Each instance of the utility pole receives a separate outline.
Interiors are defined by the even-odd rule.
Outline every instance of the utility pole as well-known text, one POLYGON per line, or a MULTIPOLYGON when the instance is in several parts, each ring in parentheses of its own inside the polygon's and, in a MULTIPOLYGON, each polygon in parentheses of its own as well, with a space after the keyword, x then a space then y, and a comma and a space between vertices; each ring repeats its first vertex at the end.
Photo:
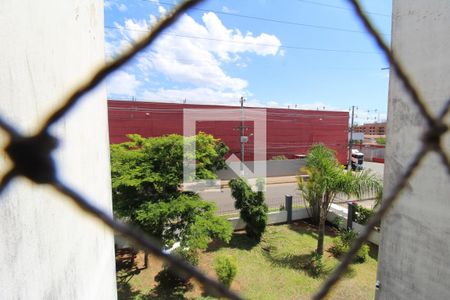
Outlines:
POLYGON ((352 141, 353 135, 354 117, 354 112, 355 106, 352 106, 351 122, 350 131, 349 141, 348 152, 349 150, 348 157, 348 167, 347 165, 348 170, 351 170, 352 166, 352 145, 353 139, 352 141))
POLYGON ((241 113, 240 132, 240 151, 241 157, 240 170, 241 174, 239 175, 243 176, 244 174, 244 167, 243 169, 244 164, 245 144, 245 138, 246 138, 244 134, 245 129, 244 124, 244 101, 245 101, 244 97, 240 97, 241 113))

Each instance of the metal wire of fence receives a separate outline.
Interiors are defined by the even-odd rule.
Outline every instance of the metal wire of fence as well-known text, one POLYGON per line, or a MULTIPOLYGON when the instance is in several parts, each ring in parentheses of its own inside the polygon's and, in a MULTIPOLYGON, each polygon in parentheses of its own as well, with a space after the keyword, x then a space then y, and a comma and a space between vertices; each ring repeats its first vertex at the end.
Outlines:
MULTIPOLYGON (((0 181, 0 193, 16 176, 23 176, 39 184, 48 184, 52 186, 58 191, 72 199, 77 205, 87 213, 101 220, 105 225, 129 238, 169 264, 187 276, 192 277, 202 284, 207 292, 222 296, 230 299, 241 299, 241 297, 221 284, 205 275, 195 268, 181 259, 163 252, 158 242, 138 229, 134 228, 115 219, 107 212, 100 209, 58 179, 56 175, 56 166, 51 156, 52 152, 57 146, 57 140, 49 132, 50 127, 66 114, 82 96, 94 88, 109 75, 122 66, 143 49, 153 42, 163 30, 172 25, 181 14, 203 1, 201 0, 186 0, 175 8, 156 24, 150 32, 130 49, 114 60, 98 70, 94 74, 90 79, 73 90, 69 95, 63 105, 58 109, 42 124, 38 133, 32 136, 23 136, 11 125, 7 123, 0 117, 0 127, 8 133, 10 140, 5 150, 13 162, 13 166, 0 181)), ((438 153, 450 176, 450 159, 444 151, 441 145, 441 137, 447 132, 448 127, 443 121, 450 108, 450 98, 446 103, 438 115, 434 116, 430 113, 418 90, 414 87, 404 69, 369 20, 361 8, 357 0, 349 0, 356 14, 389 62, 392 68, 410 96, 412 101, 426 121, 427 128, 423 136, 422 147, 411 161, 391 193, 385 197, 380 208, 370 220, 365 228, 338 266, 315 295, 312 299, 323 299, 338 280, 351 262, 353 257, 361 246, 367 239, 372 229, 387 212, 427 154, 433 151, 438 153)))

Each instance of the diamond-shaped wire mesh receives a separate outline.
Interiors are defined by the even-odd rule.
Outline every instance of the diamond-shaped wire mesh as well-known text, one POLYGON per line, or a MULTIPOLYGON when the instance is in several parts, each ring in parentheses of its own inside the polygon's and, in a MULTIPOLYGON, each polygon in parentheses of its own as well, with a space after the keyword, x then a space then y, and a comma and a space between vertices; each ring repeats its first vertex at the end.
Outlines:
MULTIPOLYGON (((11 125, 7 123, 0 117, 0 127, 9 134, 10 141, 5 150, 13 162, 13 166, 0 181, 0 194, 15 176, 24 176, 39 184, 50 184, 57 190, 70 198, 82 209, 87 213, 102 221, 105 225, 129 238, 184 274, 194 278, 203 285, 206 291, 231 299, 242 299, 238 295, 221 284, 205 275, 195 268, 181 259, 164 253, 156 240, 139 230, 114 219, 110 214, 97 207, 68 186, 61 182, 56 176, 56 166, 51 156, 52 152, 57 146, 57 141, 49 132, 50 127, 69 111, 82 96, 93 89, 110 74, 122 66, 156 39, 162 31, 174 23, 179 16, 203 0, 185 0, 156 24, 151 31, 131 48, 118 57, 95 72, 89 80, 74 89, 62 106, 43 122, 38 133, 32 136, 23 136, 11 125)), ((399 79, 403 84, 413 103, 418 109, 421 115, 426 121, 427 127, 423 136, 421 148, 408 165, 392 192, 384 197, 381 207, 369 221, 364 230, 355 241, 350 250, 343 258, 340 264, 328 278, 318 292, 314 295, 313 299, 323 299, 345 271, 359 249, 369 236, 373 228, 387 212, 399 195, 426 155, 432 151, 438 153, 450 176, 450 159, 441 146, 441 138, 449 129, 443 121, 450 109, 450 98, 437 116, 433 116, 430 112, 417 89, 413 84, 401 65, 363 11, 357 0, 348 0, 352 6, 356 15, 365 27, 369 35, 373 38, 399 79)))

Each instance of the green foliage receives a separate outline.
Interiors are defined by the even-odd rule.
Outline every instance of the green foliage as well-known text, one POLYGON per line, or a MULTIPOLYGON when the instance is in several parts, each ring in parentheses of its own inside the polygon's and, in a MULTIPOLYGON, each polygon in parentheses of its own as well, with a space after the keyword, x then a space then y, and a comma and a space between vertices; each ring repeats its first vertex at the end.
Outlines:
MULTIPOLYGON (((117 215, 128 218, 143 202, 156 202, 179 194, 179 187, 183 179, 183 137, 175 134, 152 138, 144 138, 137 134, 129 135, 130 141, 121 144, 111 145, 111 166, 114 210, 117 215)), ((197 177, 203 179, 216 179, 215 171, 225 167, 223 156, 229 149, 219 140, 210 135, 201 132, 197 136, 187 138, 187 144, 196 142, 196 149, 197 177)))
MULTIPOLYGON (((218 238, 228 242, 231 237, 232 231, 231 225, 225 220, 215 215, 215 205, 204 201, 197 195, 192 193, 182 193, 179 188, 183 178, 183 137, 175 134, 153 138, 144 138, 139 135, 129 135, 130 141, 125 143, 111 146, 111 157, 113 200, 114 213, 118 216, 134 222, 148 233, 160 239, 165 246, 171 247, 175 241, 180 241, 181 247, 193 250, 205 249, 212 238, 218 238)), ((221 141, 206 133, 200 133, 196 136, 187 138, 188 144, 196 143, 195 159, 197 164, 197 177, 203 179, 211 179, 216 177, 215 171, 224 167, 225 163, 222 156, 229 150, 221 141)))
POLYGON ((343 241, 340 236, 334 237, 332 241, 333 245, 329 250, 335 257, 340 257, 340 256, 348 251, 348 246, 343 243, 343 241))
POLYGON ((239 178, 230 180, 229 185, 231 189, 231 193, 235 200, 235 208, 240 210, 240 218, 246 222, 246 226, 245 229, 248 236, 253 238, 258 241, 260 241, 262 235, 266 229, 268 217, 267 216, 268 208, 264 201, 264 195, 262 191, 253 192, 247 182, 241 178, 239 178))
POLYGON ((359 263, 363 263, 367 261, 367 258, 369 254, 369 250, 370 250, 368 245, 367 244, 363 244, 355 256, 354 261, 359 263))
POLYGON ((316 173, 312 170, 306 169, 306 168, 302 171, 307 174, 309 178, 305 179, 302 175, 297 177, 298 186, 305 204, 306 209, 309 216, 314 224, 318 224, 319 220, 320 206, 322 197, 321 190, 319 186, 317 186, 318 183, 316 179, 316 173))
POLYGON ((376 143, 381 145, 385 145, 386 143, 386 138, 384 137, 379 137, 381 138, 376 138, 376 143))
POLYGON ((229 287, 234 279, 237 273, 237 265, 235 261, 235 260, 230 257, 226 256, 218 256, 215 260, 214 264, 214 268, 220 282, 229 287))
POLYGON ((204 201, 197 195, 180 194, 179 196, 169 200, 155 203, 149 202, 142 204, 136 212, 135 222, 145 231, 161 239, 168 247, 172 246, 174 242, 181 241, 181 247, 193 249, 205 249, 213 237, 229 242, 232 232, 230 224, 223 218, 216 216, 215 211, 215 204, 204 201))
POLYGON ((321 254, 316 252, 317 251, 313 251, 310 256, 310 258, 308 268, 309 271, 313 277, 319 277, 324 271, 324 265, 321 254))
POLYGON ((342 217, 340 216, 336 216, 332 222, 333 226, 334 226, 339 230, 340 230, 346 226, 345 222, 347 221, 342 217))
MULTIPOLYGON (((351 230, 342 230, 339 235, 332 239, 333 245, 330 249, 330 251, 335 257, 339 257, 348 252, 355 239, 357 238, 357 234, 351 230)), ((369 253, 369 247, 367 244, 363 244, 361 248, 358 251, 354 258, 354 262, 362 263, 366 261, 369 253)))
MULTIPOLYGON (((183 294, 192 288, 188 277, 181 276, 178 272, 171 267, 165 264, 162 271, 160 271, 155 277, 155 281, 159 284, 155 290, 155 292, 160 296, 166 298, 178 298, 184 299, 183 294)), ((196 266, 199 260, 197 251, 191 249, 183 248, 177 248, 172 254, 180 257, 192 265, 196 266)))
POLYGON ((363 224, 362 225, 366 224, 369 219, 373 216, 374 212, 374 210, 372 209, 368 209, 360 205, 354 205, 355 217, 354 221, 359 224, 363 224))
POLYGON ((165 298, 173 298, 177 296, 181 298, 182 295, 192 287, 189 283, 189 279, 184 278, 171 268, 166 267, 155 276, 155 280, 159 285, 155 288, 155 292, 159 295, 165 298))
POLYGON ((319 234, 317 252, 323 253, 323 239, 325 227, 325 221, 327 217, 329 207, 337 195, 341 193, 350 196, 355 196, 359 198, 366 193, 373 193, 380 199, 382 191, 382 181, 373 174, 367 171, 355 172, 347 171, 340 165, 335 156, 334 151, 321 144, 317 144, 312 146, 306 158, 306 170, 309 175, 309 179, 306 183, 300 179, 299 184, 299 188, 303 195, 308 206, 319 211, 319 234))

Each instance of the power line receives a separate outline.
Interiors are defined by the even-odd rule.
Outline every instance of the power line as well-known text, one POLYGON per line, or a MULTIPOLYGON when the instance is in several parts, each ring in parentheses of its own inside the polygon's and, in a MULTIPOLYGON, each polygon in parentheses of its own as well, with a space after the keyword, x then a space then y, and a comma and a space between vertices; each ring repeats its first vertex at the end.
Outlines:
MULTIPOLYGON (((338 6, 332 5, 314 1, 308 0, 298 0, 296 1, 301 2, 315 5, 320 6, 338 9, 350 11, 354 12, 353 11, 353 10, 349 8, 338 6)), ((390 15, 381 13, 366 11, 362 11, 366 14, 381 16, 386 17, 391 17, 390 15)))
MULTIPOLYGON (((241 14, 229 12, 225 12, 216 10, 209 9, 195 8, 191 8, 194 10, 204 12, 212 12, 216 14, 236 17, 240 18, 251 19, 260 21, 269 22, 287 25, 297 26, 304 27, 313 28, 321 30, 327 30, 344 32, 355 33, 359 33, 366 34, 365 31, 349 29, 331 26, 327 26, 312 24, 303 23, 285 20, 270 18, 241 14)), ((171 6, 175 6, 175 4, 164 2, 159 1, 159 4, 164 5, 171 6)), ((141 1, 153 3, 158 5, 158 3, 147 0, 141 0, 141 1)), ((382 33, 385 35, 390 35, 386 34, 382 33)))
MULTIPOLYGON (((186 35, 170 33, 164 33, 161 35, 166 35, 192 39, 214 41, 219 42, 223 42, 237 44, 241 44, 258 46, 269 47, 274 47, 288 49, 308 51, 330 52, 343 53, 368 54, 380 54, 377 52, 356 50, 336 49, 325 48, 305 47, 300 46, 280 45, 269 44, 259 43, 254 43, 242 41, 237 41, 220 39, 216 38, 195 36, 186 35)), ((108 29, 129 31, 136 32, 148 32, 151 30, 137 29, 132 29, 116 27, 116 26, 105 25, 104 27, 108 29)))

